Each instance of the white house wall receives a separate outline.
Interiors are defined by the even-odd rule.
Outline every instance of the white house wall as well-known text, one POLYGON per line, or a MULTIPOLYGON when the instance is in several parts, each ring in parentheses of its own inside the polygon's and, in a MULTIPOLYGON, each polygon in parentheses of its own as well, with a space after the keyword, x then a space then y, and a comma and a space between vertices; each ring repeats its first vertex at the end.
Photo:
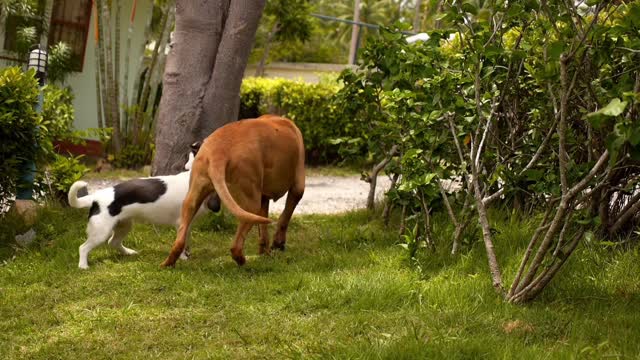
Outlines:
MULTIPOLYGON (((88 37, 82 73, 73 73, 67 81, 74 91, 75 128, 81 130, 98 127, 97 116, 96 80, 95 73, 96 69, 95 48, 95 6, 92 11, 90 31, 88 37)), ((131 57, 129 63, 128 93, 131 99, 135 79, 139 74, 140 60, 143 53, 143 46, 145 39, 145 28, 152 15, 152 0, 138 0, 135 20, 132 34, 131 51, 131 57)), ((122 18, 120 39, 121 49, 120 72, 121 84, 124 80, 125 68, 125 52, 130 13, 133 0, 124 0, 122 8, 122 18)), ((112 14, 112 28, 115 27, 114 14, 112 14)), ((122 94, 122 88, 119 93, 122 94)))

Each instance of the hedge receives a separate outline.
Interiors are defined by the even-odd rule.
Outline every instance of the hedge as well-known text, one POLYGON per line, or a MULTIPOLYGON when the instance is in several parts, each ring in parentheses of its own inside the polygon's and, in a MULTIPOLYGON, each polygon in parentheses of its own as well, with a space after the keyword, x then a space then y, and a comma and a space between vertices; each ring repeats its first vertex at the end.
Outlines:
POLYGON ((0 140, 0 190, 0 199, 5 199, 15 193, 16 181, 20 174, 20 170, 27 159, 43 159, 42 147, 33 146, 39 142, 40 132, 37 130, 43 119, 33 110, 38 100, 38 85, 32 70, 24 74, 20 68, 14 67, 0 69, 0 140))
MULTIPOLYGON (((19 67, 7 67, 0 70, 0 199, 0 203, 5 204, 8 198, 16 192, 16 182, 25 161, 34 160, 40 170, 49 165, 55 168, 62 168, 70 164, 76 169, 81 166, 72 161, 64 159, 54 153, 53 141, 62 139, 74 141, 79 140, 77 136, 71 129, 74 118, 74 110, 72 104, 73 97, 69 89, 48 85, 43 89, 44 95, 42 114, 35 113, 35 107, 38 101, 39 87, 33 69, 25 72, 19 67)), ((58 182, 77 180, 78 174, 69 179, 54 179, 58 182)))
POLYGON ((343 160, 338 153, 338 146, 331 143, 334 139, 346 136, 349 131, 349 121, 335 104, 334 98, 340 87, 337 82, 324 82, 313 84, 284 79, 260 78, 245 78, 242 84, 241 91, 241 106, 239 118, 251 118, 266 114, 278 114, 293 120, 300 129, 304 138, 308 162, 314 164, 334 163, 343 160))

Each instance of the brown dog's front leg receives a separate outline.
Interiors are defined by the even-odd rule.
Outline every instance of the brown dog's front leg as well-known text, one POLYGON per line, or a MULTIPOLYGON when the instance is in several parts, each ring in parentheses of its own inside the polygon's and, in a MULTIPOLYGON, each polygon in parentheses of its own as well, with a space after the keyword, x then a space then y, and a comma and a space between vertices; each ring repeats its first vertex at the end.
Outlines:
POLYGON ((177 261, 185 246, 186 238, 188 230, 188 227, 184 227, 181 225, 179 229, 177 238, 172 247, 171 251, 169 255, 161 265, 161 267, 173 267, 177 261))
POLYGON ((185 248, 186 241, 189 231, 190 225, 194 217, 196 212, 200 207, 206 195, 203 189, 199 187, 192 182, 190 186, 191 187, 183 203, 181 211, 181 217, 180 224, 176 239, 169 255, 165 261, 160 265, 163 267, 170 267, 174 266, 177 260, 185 248))

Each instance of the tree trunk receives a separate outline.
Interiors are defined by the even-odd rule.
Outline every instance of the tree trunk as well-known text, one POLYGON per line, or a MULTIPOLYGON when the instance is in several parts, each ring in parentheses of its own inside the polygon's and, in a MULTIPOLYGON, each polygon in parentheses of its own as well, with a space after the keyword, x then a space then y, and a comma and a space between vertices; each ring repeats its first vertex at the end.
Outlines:
POLYGON ((116 93, 117 82, 114 76, 113 58, 111 42, 110 9, 107 1, 102 1, 103 5, 102 18, 104 19, 101 26, 103 37, 101 37, 105 51, 106 78, 107 88, 106 111, 104 112, 109 114, 109 121, 108 126, 112 127, 113 131, 111 135, 112 149, 115 154, 119 153, 121 149, 120 129, 118 109, 118 99, 114 97, 116 93))
MULTIPOLYGON (((355 64, 357 56, 358 36, 360 29, 359 25, 354 24, 352 27, 352 31, 350 48, 349 57, 349 64, 355 64)), ((360 18, 360 0, 355 0, 354 7, 354 13, 353 22, 359 22, 360 18)))
POLYGON ((398 147, 397 145, 393 145, 386 158, 373 167, 371 175, 364 179, 364 181, 369 183, 370 185, 369 193, 367 199, 367 210, 373 210, 375 205, 375 194, 377 183, 377 178, 380 172, 386 167, 393 157, 397 155, 398 147))
POLYGON ((261 59, 256 69, 255 76, 260 77, 264 76, 264 71, 265 65, 269 55, 271 45, 276 34, 279 30, 280 25, 276 20, 266 39, 261 59))
MULTIPOLYGON (((388 226, 390 218, 391 211, 393 207, 393 205, 391 201, 387 200, 383 209, 383 211, 382 216, 385 227, 388 226)), ((400 175, 399 173, 395 173, 392 178, 391 183, 387 192, 388 192, 394 189, 398 180, 400 175)))
POLYGON ((96 4, 95 0, 93 2, 96 11, 95 18, 94 26, 95 46, 94 53, 96 65, 95 73, 96 91, 97 113, 98 126, 101 130, 104 126, 103 119, 103 103, 101 91, 102 90, 101 81, 101 58, 99 30, 99 26, 98 17, 99 9, 96 4))
POLYGON ((129 125, 129 112, 131 104, 130 105, 128 90, 129 92, 129 79, 130 67, 131 45, 131 41, 137 3, 137 0, 134 0, 132 6, 129 23, 127 31, 127 38, 125 48, 125 62, 124 69, 123 90, 122 103, 125 108, 124 116, 123 121, 124 121, 123 128, 124 132, 128 135, 129 125))
POLYGON ((196 140, 202 140, 214 130, 237 118, 240 86, 248 58, 265 2, 265 0, 238 0, 232 1, 212 0, 195 2, 188 0, 178 0, 176 4, 176 19, 173 43, 168 56, 164 75, 163 90, 156 133, 156 154, 153 164, 153 175, 174 174, 181 171, 190 144, 196 140))
POLYGON ((117 114, 118 123, 118 127, 121 128, 121 120, 120 92, 120 60, 121 50, 121 27, 122 5, 122 0, 111 0, 115 2, 116 11, 115 20, 115 39, 114 48, 115 46, 114 55, 114 100, 116 104, 115 110, 117 114))
POLYGON ((415 5, 416 6, 415 11, 413 23, 413 31, 417 33, 419 33, 421 28, 421 14, 422 0, 416 0, 415 5))
POLYGON ((106 76, 106 54, 104 30, 104 25, 103 8, 104 0, 96 0, 97 29, 98 35, 98 51, 99 63, 100 81, 99 85, 101 93, 101 105, 104 122, 104 127, 112 127, 112 116, 110 112, 110 106, 108 92, 108 84, 106 76))

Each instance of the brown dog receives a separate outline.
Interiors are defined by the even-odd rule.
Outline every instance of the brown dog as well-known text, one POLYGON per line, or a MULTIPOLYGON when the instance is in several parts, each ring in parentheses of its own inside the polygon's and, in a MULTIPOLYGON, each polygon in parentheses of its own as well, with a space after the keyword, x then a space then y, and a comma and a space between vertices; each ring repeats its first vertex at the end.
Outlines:
POLYGON ((231 250, 232 257, 240 266, 246 262, 243 252, 245 237, 254 224, 260 224, 259 254, 270 252, 267 228, 269 199, 277 200, 288 192, 285 208, 278 221, 272 247, 284 250, 286 241, 286 233, 293 211, 302 197, 305 185, 304 150, 303 139, 300 131, 291 120, 272 115, 266 115, 256 119, 251 119, 234 122, 219 128, 206 138, 196 156, 192 166, 189 189, 181 209, 181 220, 176 240, 170 254, 161 266, 173 266, 186 245, 190 224, 197 209, 210 194, 217 194, 224 204, 240 221, 231 250))

